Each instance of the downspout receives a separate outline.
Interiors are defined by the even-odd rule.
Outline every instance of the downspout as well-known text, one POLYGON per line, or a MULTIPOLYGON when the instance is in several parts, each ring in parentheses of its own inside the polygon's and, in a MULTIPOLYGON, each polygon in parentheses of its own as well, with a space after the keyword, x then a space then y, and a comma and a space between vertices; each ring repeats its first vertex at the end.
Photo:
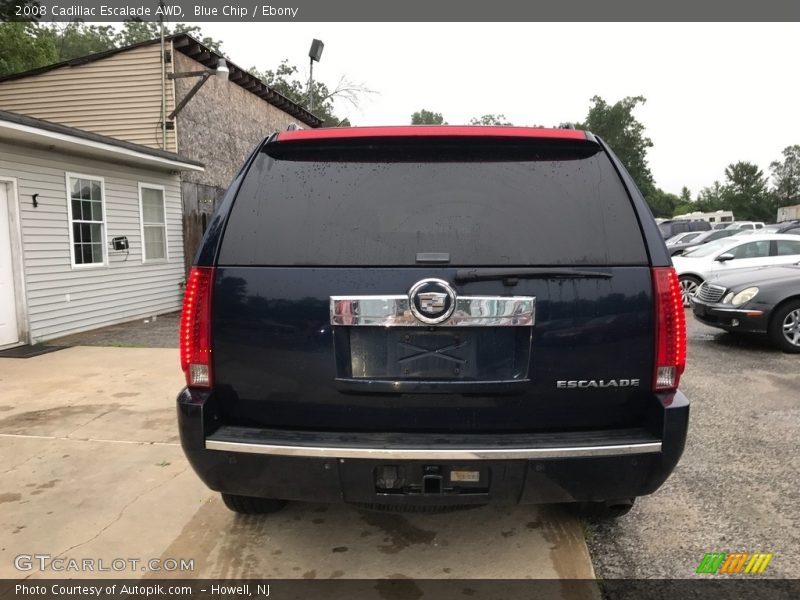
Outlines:
MULTIPOLYGON (((163 16, 163 11, 160 18, 160 37, 161 59, 161 142, 162 150, 167 150, 166 143, 166 67, 165 42, 163 16)), ((163 0, 158 3, 163 8, 163 0)))

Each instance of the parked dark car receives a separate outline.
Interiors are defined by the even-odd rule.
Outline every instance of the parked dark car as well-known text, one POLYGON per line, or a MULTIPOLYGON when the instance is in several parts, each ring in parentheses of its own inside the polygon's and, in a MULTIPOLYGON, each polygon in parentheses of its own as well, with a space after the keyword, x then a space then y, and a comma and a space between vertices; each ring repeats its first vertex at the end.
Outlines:
POLYGON ((677 387, 685 364, 685 323, 677 277, 649 209, 622 164, 599 138, 581 130, 498 127, 366 127, 282 132, 269 137, 250 156, 213 217, 188 279, 181 325, 181 361, 188 385, 177 397, 181 442, 194 471, 235 511, 248 513, 276 511, 287 500, 349 503, 363 507, 418 510, 489 503, 575 502, 595 515, 614 516, 627 512, 636 497, 654 492, 672 472, 684 448, 690 404, 677 387))
POLYGON ((739 231, 732 229, 721 229, 719 230, 713 230, 702 233, 688 243, 677 244, 667 247, 671 256, 678 256, 689 250, 707 243, 735 235, 739 231))
POLYGON ((791 221, 786 221, 781 223, 769 225, 764 228, 773 233, 787 233, 791 234, 800 235, 800 220, 795 220, 791 221))
POLYGON ((800 264, 793 264, 744 270, 724 275, 702 284, 691 301, 695 318, 705 324, 732 332, 758 333, 767 335, 776 346, 786 352, 800 353, 800 264))
POLYGON ((711 224, 703 220, 670 220, 662 222, 658 226, 664 240, 668 239, 680 233, 695 231, 707 231, 711 230, 711 224))

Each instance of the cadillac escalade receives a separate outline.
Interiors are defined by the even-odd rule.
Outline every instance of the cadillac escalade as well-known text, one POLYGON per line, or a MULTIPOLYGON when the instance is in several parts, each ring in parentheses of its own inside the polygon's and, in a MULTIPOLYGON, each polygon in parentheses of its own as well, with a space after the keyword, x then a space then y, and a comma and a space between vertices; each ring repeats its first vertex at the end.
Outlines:
POLYGON ((198 476, 236 512, 252 513, 276 511, 287 501, 340 502, 381 509, 433 510, 489 503, 577 503, 599 517, 626 513, 635 498, 655 491, 671 473, 684 449, 690 404, 677 387, 685 365, 685 321, 678 282, 660 232, 642 196, 620 161, 599 137, 577 129, 423 126, 293 130, 268 136, 249 156, 211 221, 187 281, 180 333, 181 361, 187 384, 177 397, 181 445, 198 476))

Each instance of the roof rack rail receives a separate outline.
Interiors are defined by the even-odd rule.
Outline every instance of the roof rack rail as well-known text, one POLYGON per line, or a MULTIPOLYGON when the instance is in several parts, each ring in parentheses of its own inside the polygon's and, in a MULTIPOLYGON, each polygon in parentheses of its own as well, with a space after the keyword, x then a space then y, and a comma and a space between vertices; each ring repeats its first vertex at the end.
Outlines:
POLYGON ((297 124, 293 122, 292 122, 290 123, 289 123, 286 129, 286 131, 294 131, 303 130, 303 128, 297 124))
POLYGON ((563 122, 559 124, 558 128, 561 129, 568 129, 572 130, 576 129, 574 123, 568 122, 563 122))

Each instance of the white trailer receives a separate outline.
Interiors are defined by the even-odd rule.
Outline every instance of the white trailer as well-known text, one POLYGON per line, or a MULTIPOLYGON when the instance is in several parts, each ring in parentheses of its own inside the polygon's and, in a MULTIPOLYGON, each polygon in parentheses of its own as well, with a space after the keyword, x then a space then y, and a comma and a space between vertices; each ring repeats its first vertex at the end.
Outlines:
POLYGON ((713 224, 727 222, 734 222, 734 216, 732 211, 719 210, 714 212, 699 212, 699 211, 681 215, 677 215, 672 219, 676 220, 703 220, 713 224))
POLYGON ((783 207, 778 208, 776 222, 779 223, 786 221, 795 220, 800 219, 800 204, 796 205, 783 207))

